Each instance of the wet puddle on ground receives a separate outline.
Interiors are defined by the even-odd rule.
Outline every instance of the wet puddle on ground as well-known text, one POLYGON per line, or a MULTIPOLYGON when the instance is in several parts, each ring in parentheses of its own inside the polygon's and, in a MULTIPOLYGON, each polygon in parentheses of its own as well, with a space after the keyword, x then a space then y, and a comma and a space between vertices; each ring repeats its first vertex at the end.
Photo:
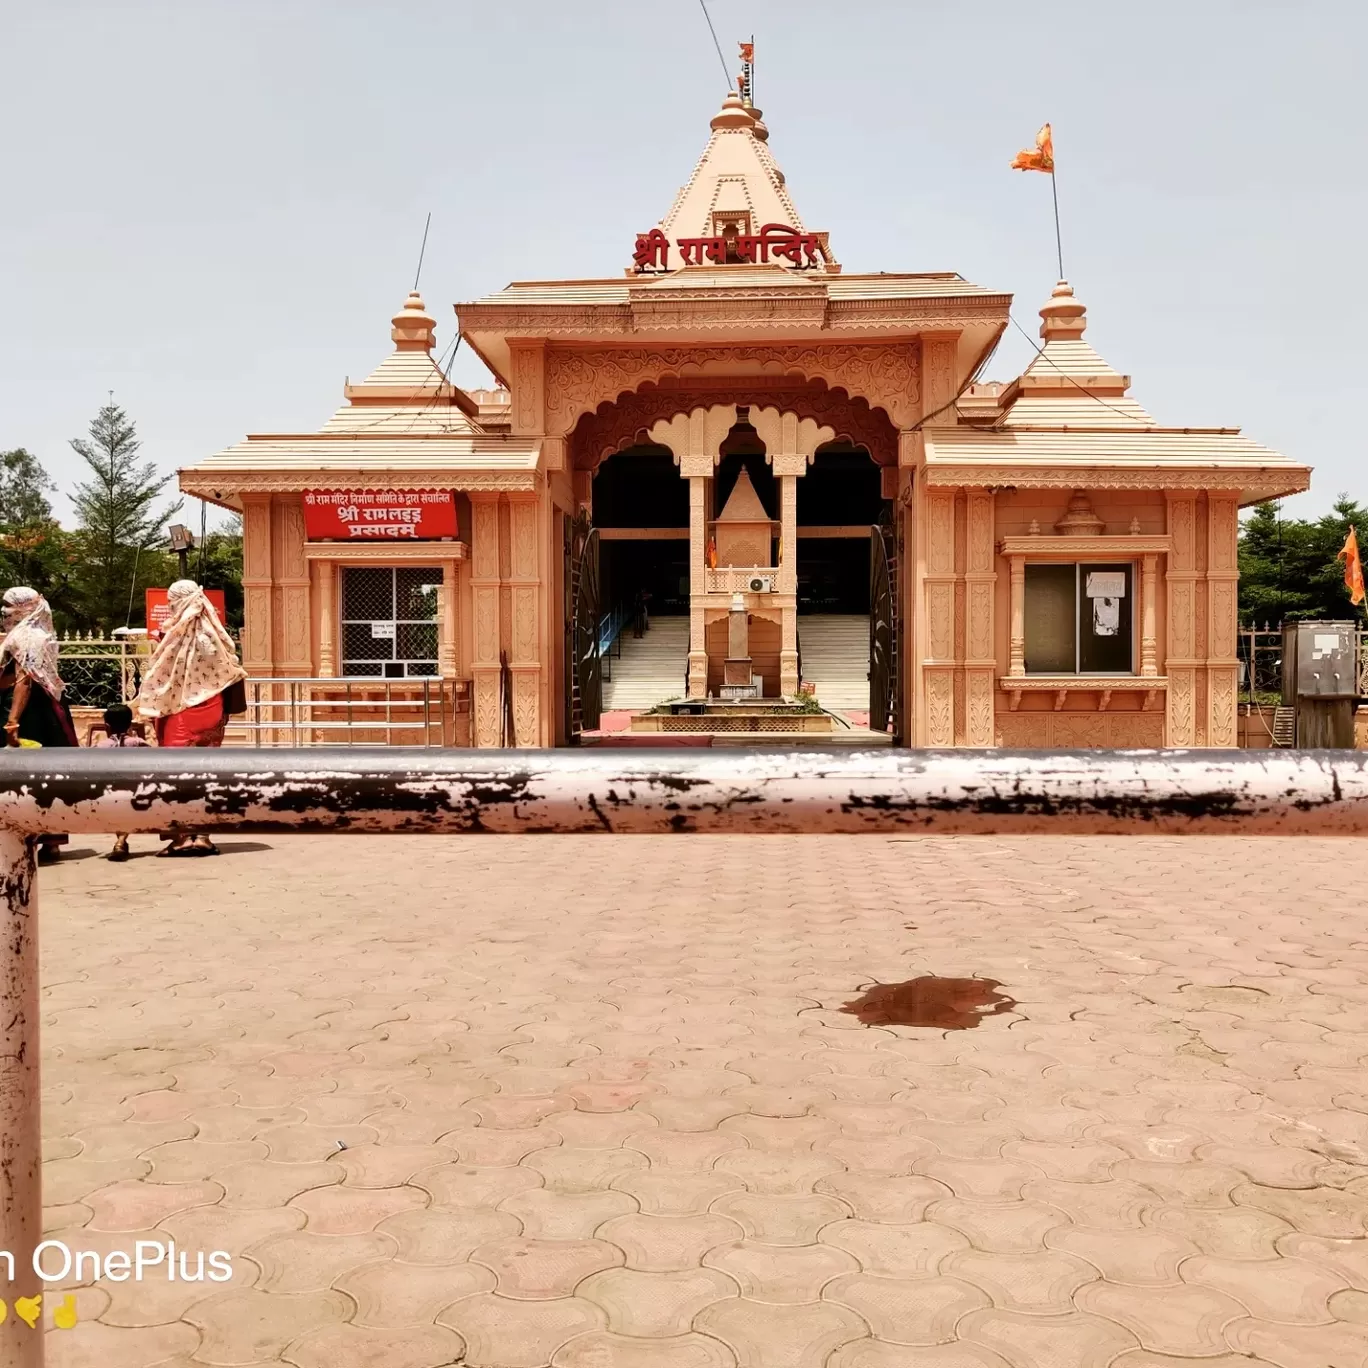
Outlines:
POLYGON ((947 978, 928 975, 897 984, 874 984, 864 990, 861 997, 844 1005, 840 1011, 857 1016, 866 1026, 895 1024, 947 1030, 975 1029, 983 1018, 1009 1012, 1017 1006, 1013 999, 996 991, 1001 985, 998 981, 978 978, 947 978))

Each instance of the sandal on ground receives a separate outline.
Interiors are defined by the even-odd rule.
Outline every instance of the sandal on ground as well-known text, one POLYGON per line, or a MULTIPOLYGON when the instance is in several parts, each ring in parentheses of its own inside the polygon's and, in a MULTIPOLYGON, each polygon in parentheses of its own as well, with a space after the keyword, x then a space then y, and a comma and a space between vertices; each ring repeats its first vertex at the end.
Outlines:
POLYGON ((119 846, 110 851, 106 857, 109 862, 124 862, 130 859, 131 853, 127 846, 119 846))
POLYGON ((157 858, 168 857, 172 858, 183 857, 192 857, 199 853, 195 848, 189 845, 178 846, 170 845, 157 852, 157 858))

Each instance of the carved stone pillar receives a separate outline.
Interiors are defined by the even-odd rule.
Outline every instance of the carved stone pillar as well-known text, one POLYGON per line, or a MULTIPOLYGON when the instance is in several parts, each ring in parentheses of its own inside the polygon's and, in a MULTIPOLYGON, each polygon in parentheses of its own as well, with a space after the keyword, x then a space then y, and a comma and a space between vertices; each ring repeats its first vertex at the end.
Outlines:
POLYGON ((272 586, 272 548, 270 494, 249 494, 243 495, 243 557, 244 627, 242 654, 243 664, 251 677, 260 678, 276 674, 273 656, 274 621, 272 586))
POLYGON ((519 339, 510 343, 511 395, 510 418, 513 435, 540 436, 545 430, 545 401, 544 396, 545 346, 543 342, 519 339))
POLYGON ((681 476, 690 482, 690 641, 688 659, 687 697, 700 698, 707 695, 707 671, 705 598, 707 590, 706 566, 708 483, 714 472, 720 444, 736 420, 735 405, 717 405, 707 408, 697 408, 654 423, 648 434, 651 442, 671 448, 681 476))
POLYGON ((964 666, 965 682, 964 742, 970 746, 992 746, 995 742, 994 708, 997 664, 994 641, 994 607, 996 592, 995 545, 995 495, 987 490, 969 490, 966 501, 965 566, 964 583, 966 621, 964 666))
POLYGON ((1024 610, 1025 588, 1025 557, 1018 555, 1010 557, 1011 575, 1011 603, 1009 676, 1022 678, 1025 674, 1024 659, 1024 610))
POLYGON ((1154 678, 1158 675, 1157 658, 1156 611, 1157 593, 1157 555, 1147 555, 1142 558, 1141 600, 1141 662, 1140 675, 1154 678))
POLYGON ((271 505, 273 626, 274 641, 272 653, 277 673, 287 677, 308 677, 312 672, 310 597, 311 578, 305 555, 306 538, 301 497, 297 494, 275 495, 271 505))
POLYGON ((1207 635, 1206 741, 1210 747, 1237 745, 1238 660, 1236 648, 1238 621, 1238 495, 1214 491, 1207 496, 1207 553, 1206 557, 1207 635))
POLYGON ((538 520, 539 505, 536 496, 510 496, 510 536, 511 634, 510 667, 515 739, 519 749, 541 746, 540 686, 542 667, 539 649, 540 592, 538 520))
POLYGON ((318 673, 321 678, 334 678, 338 676, 338 664, 337 643, 338 619, 336 595, 338 568, 335 562, 329 561, 315 562, 319 599, 318 638, 319 642, 318 673))
POLYGON ((1197 669, 1200 663, 1197 657, 1196 593, 1201 576, 1197 564, 1196 545, 1197 499, 1190 491, 1167 491, 1166 495, 1168 530, 1172 546, 1167 569, 1167 637, 1166 670, 1168 681, 1165 743, 1169 746, 1191 746, 1197 742, 1197 669))
POLYGON ((473 745, 484 748, 498 747, 500 740, 500 661, 499 495, 494 492, 471 492, 472 513, 471 550, 474 633, 472 669, 472 719, 473 745))
POLYGON ((778 578, 778 590, 784 600, 781 609, 780 693, 786 697, 797 695, 800 681, 797 642, 796 602, 797 580, 797 525, 796 502, 797 474, 780 474, 781 535, 780 539, 781 561, 778 578))
POLYGON ((458 674, 458 584, 457 561, 445 559, 442 563, 442 582, 438 653, 439 673, 443 679, 455 679, 458 674))
POLYGON ((707 693, 707 663, 704 600, 706 592, 706 536, 708 479, 696 475, 689 478, 690 514, 690 631, 687 694, 688 698, 704 698, 707 693))
POLYGON ((950 746, 954 745, 955 620, 955 513, 956 489, 932 487, 926 491, 925 570, 922 578, 925 631, 922 667, 925 723, 923 734, 927 746, 950 746))

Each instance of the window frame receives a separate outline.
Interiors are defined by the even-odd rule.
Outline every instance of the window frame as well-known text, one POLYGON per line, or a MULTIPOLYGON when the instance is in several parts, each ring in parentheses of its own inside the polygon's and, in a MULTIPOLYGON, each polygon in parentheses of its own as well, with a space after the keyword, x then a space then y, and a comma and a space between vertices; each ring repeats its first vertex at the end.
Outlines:
POLYGON ((1115 679, 1140 677, 1137 667, 1142 614, 1135 610, 1135 595, 1141 572, 1138 562, 1123 556, 1113 560, 1086 560, 1073 556, 1031 557, 1023 568, 1022 622, 1023 646, 1028 639, 1027 633, 1030 616, 1030 571, 1037 567, 1067 565, 1074 569, 1073 636, 1073 670, 1032 669, 1023 651, 1026 678, 1062 678, 1115 679), (1124 569, 1128 574, 1128 597, 1131 607, 1129 618, 1129 648, 1130 668, 1123 670, 1085 670, 1080 669, 1082 650, 1082 573, 1085 565, 1095 569, 1124 569))
POLYGON ((337 588, 338 654, 337 661, 342 678, 387 683, 409 680, 440 680, 441 621, 440 598, 443 583, 441 571, 428 566, 397 563, 386 565, 341 565, 337 588), (391 611, 397 615, 389 618, 346 618, 346 576, 351 572, 377 572, 387 572, 390 577, 391 611), (398 618, 399 594, 397 576, 400 570, 426 571, 435 576, 436 594, 432 618, 398 618), (393 653, 388 660, 381 658, 366 659, 347 656, 347 626, 365 626, 388 621, 394 628, 393 653), (398 657, 399 628, 431 625, 436 633, 436 652, 431 659, 432 673, 417 673, 412 666, 427 662, 429 658, 398 657), (348 666, 375 664, 381 667, 379 673, 352 673, 348 666), (387 665, 402 665, 402 673, 388 674, 384 670, 387 665))

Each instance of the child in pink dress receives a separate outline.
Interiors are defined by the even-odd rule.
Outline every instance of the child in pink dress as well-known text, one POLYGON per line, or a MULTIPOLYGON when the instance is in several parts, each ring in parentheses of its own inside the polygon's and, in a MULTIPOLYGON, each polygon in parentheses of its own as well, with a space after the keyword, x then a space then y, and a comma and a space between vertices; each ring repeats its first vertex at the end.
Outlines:
MULTIPOLYGON (((102 748, 148 747, 149 743, 135 732, 132 710, 125 704, 116 704, 105 710, 103 717, 103 728, 105 735, 100 741, 92 743, 92 736, 98 724, 91 724, 87 731, 86 744, 102 748)), ((129 859, 130 854, 127 834, 118 834, 114 846, 107 858, 112 862, 123 862, 129 859)), ((138 731, 143 730, 139 723, 138 731)))

